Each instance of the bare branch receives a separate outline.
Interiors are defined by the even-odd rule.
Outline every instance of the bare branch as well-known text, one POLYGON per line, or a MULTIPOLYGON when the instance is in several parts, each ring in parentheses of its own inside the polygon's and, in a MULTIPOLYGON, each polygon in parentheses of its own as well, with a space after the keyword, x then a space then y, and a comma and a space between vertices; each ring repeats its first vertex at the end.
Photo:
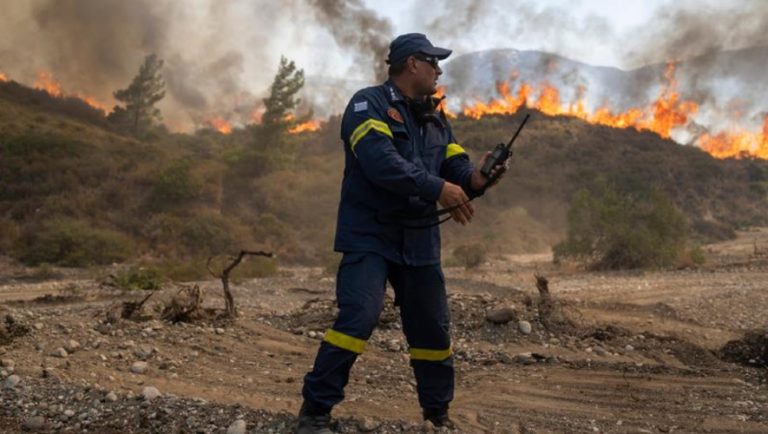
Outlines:
POLYGON ((209 258, 206 264, 209 272, 215 277, 220 278, 222 282, 226 308, 226 315, 232 318, 237 317, 237 312, 235 306, 233 297, 229 287, 229 274, 241 263, 245 256, 250 256, 275 257, 275 256, 272 252, 241 250, 237 257, 229 257, 233 260, 229 265, 225 267, 221 273, 217 275, 216 273, 211 270, 210 264, 213 257, 209 258))

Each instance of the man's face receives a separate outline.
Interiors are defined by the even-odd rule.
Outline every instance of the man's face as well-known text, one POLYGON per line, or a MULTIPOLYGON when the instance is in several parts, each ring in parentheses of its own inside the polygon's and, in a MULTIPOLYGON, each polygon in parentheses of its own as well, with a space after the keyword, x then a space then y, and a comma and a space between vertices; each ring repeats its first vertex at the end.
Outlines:
POLYGON ((434 57, 419 54, 412 56, 409 60, 413 66, 412 70, 413 72, 414 87, 418 94, 426 96, 435 94, 437 90, 437 83, 438 77, 442 74, 442 70, 438 64, 438 59, 434 57))

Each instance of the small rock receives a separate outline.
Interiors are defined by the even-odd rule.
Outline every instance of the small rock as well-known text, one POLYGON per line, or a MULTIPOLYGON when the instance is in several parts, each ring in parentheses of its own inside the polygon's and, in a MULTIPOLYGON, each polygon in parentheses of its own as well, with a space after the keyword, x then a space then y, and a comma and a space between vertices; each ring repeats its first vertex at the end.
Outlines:
POLYGON ((423 423, 422 428, 422 432, 427 433, 434 433, 435 431, 435 427, 433 423, 428 420, 423 423))
POLYGON ((151 357, 152 353, 153 353, 153 349, 150 347, 142 345, 142 346, 137 347, 134 351, 134 355, 140 359, 145 360, 151 357))
POLYGON ((399 340, 394 339, 387 341, 387 346, 390 351, 399 351, 401 347, 400 342, 399 340))
POLYGON ((51 356, 56 357, 62 358, 66 358, 68 355, 67 351, 64 348, 60 347, 56 349, 51 353, 51 356))
POLYGON ((532 332, 532 328, 531 324, 527 321, 522 320, 518 322, 518 328, 521 333, 527 335, 531 333, 532 332))
POLYGON ((624 349, 627 351, 634 351, 634 347, 632 345, 628 344, 627 344, 624 349))
POLYGON ((593 350, 595 354, 596 354, 600 356, 607 356, 609 355, 608 351, 601 347, 597 346, 593 349, 593 350))
POLYGON ((236 421, 231 424, 228 428, 226 432, 226 434, 245 434, 246 432, 246 422, 242 419, 237 419, 236 421))
POLYGON ((6 378, 3 384, 3 389, 13 389, 20 383, 21 379, 18 375, 10 375, 10 376, 6 378))
POLYGON ((142 391, 142 396, 143 396, 145 400, 151 400, 158 397, 162 396, 160 392, 156 387, 150 386, 146 386, 142 391))
MULTIPOLYGON (((134 341, 133 340, 129 340, 121 343, 117 346, 121 349, 126 349, 134 347, 136 345, 134 341)), ((120 330, 119 330, 117 331, 122 331, 120 330)))
POLYGON ((117 395, 113 392, 109 392, 105 397, 105 400, 111 402, 116 402, 118 399, 117 395))
POLYGON ((31 431, 38 431, 43 429, 46 424, 46 419, 42 416, 33 416, 23 421, 23 426, 24 430, 31 431))
POLYGON ((370 432, 375 430, 378 429, 381 425, 381 423, 369 417, 364 417, 362 421, 359 423, 359 427, 362 431, 366 432, 370 432))
POLYGON ((13 368, 15 365, 15 364, 14 360, 10 359, 2 359, 1 363, 3 367, 9 368, 13 368))
POLYGON ((513 360, 519 363, 521 363, 525 365, 528 365, 536 363, 536 361, 531 352, 523 352, 525 353, 520 353, 514 356, 513 360))
POLYGON ((148 363, 141 361, 135 361, 131 366, 130 370, 134 373, 139 374, 143 374, 147 371, 148 367, 148 363))
POLYGON ((498 308, 492 309, 486 312, 486 320, 487 320, 495 324, 505 324, 517 318, 513 307, 509 306, 505 306, 498 308))
POLYGON ((44 328, 44 324, 39 322, 38 322, 33 325, 33 327, 37 330, 42 330, 44 328))
POLYGON ((71 339, 65 344, 64 349, 69 353, 73 353, 79 349, 81 345, 76 341, 71 339))
POLYGON ((73 410, 69 409, 65 410, 62 414, 68 418, 73 417, 75 413, 73 410))
POLYGON ((215 328, 215 333, 218 334, 222 334, 226 331, 222 328, 215 328))

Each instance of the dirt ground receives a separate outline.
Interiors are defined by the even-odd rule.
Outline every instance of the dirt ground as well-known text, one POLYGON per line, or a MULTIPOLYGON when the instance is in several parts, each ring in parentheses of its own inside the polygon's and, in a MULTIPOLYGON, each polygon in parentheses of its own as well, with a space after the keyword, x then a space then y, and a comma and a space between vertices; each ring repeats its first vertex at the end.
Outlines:
MULTIPOLYGON (((457 386, 451 415, 458 427, 455 432, 478 433, 621 432, 768 433, 768 370, 761 355, 744 357, 735 363, 720 348, 750 331, 768 333, 768 229, 741 232, 736 240, 704 247, 709 262, 701 268, 663 271, 594 273, 553 265, 549 254, 495 257, 476 270, 445 269, 452 313, 457 386), (541 314, 534 273, 546 276, 558 310, 565 322, 548 322, 541 314), (499 325, 486 320, 486 313, 500 307, 511 307, 511 321, 499 325)), ((120 301, 139 298, 141 294, 122 294, 76 273, 53 281, 31 281, 20 270, 7 266, 0 287, 0 313, 10 315, 20 332, 0 344, 4 382, 0 395, 0 430, 19 433, 24 429, 48 432, 224 432, 237 417, 247 421, 247 432, 290 432, 301 398, 302 375, 311 367, 317 346, 334 316, 334 279, 312 268, 286 268, 276 277, 240 282, 234 289, 241 316, 235 323, 171 324, 159 320, 107 322, 107 312, 120 301), (145 387, 154 385, 164 396, 148 400, 141 396, 145 387), (72 349, 65 358, 51 355, 59 347, 72 349), (136 361, 147 362, 143 373, 131 372, 136 361), (5 387, 10 374, 18 375, 19 385, 5 387)), ((353 368, 346 400, 333 411, 341 432, 422 432, 431 428, 422 425, 404 340, 395 309, 388 303, 368 348, 353 368)), ((200 283, 212 305, 223 306, 218 281, 200 283)), ((175 292, 178 288, 170 286, 147 302, 148 315, 175 292)))

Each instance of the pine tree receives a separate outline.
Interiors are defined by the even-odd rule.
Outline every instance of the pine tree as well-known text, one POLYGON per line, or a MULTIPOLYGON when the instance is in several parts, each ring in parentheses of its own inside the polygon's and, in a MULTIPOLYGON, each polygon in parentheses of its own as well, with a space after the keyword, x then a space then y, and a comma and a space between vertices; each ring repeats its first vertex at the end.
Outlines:
POLYGON ((165 84, 161 72, 164 61, 154 54, 146 56, 137 74, 127 88, 118 90, 113 93, 114 98, 125 104, 125 108, 116 106, 109 118, 117 124, 127 126, 135 136, 162 119, 160 112, 154 105, 165 97, 165 84))
POLYGON ((262 119, 263 124, 268 130, 279 131, 288 127, 293 121, 290 113, 300 102, 296 95, 304 85, 304 71, 298 69, 293 61, 289 61, 286 57, 281 57, 279 69, 271 86, 270 91, 270 96, 263 101, 266 109, 262 119))

